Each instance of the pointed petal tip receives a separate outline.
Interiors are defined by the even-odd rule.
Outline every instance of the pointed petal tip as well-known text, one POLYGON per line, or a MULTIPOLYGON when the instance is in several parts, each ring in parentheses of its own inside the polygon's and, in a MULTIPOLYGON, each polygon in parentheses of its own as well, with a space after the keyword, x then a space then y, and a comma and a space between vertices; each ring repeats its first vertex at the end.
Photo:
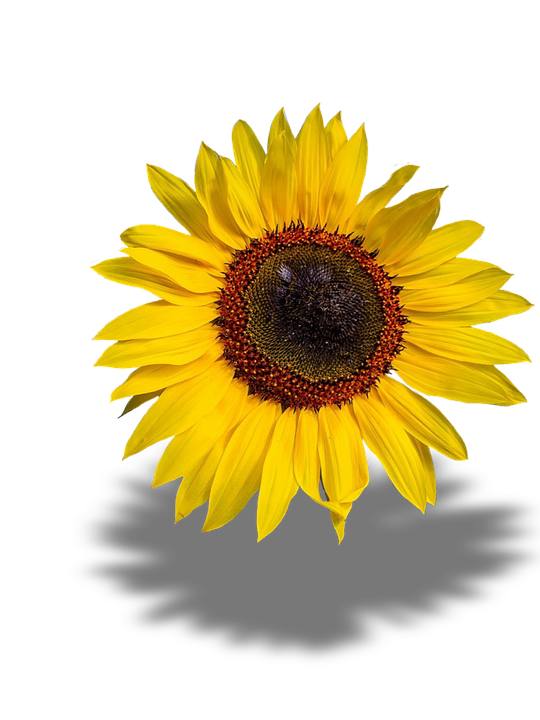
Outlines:
POLYGON ((140 451, 137 447, 130 447, 129 441, 126 446, 122 460, 124 460, 136 454, 140 451))
POLYGON ((151 186, 156 182, 155 174, 156 175, 158 174, 158 170, 157 166, 146 164, 147 175, 148 181, 149 181, 151 186))
POLYGON ((148 178, 150 179, 153 174, 157 175, 161 175, 163 179, 163 177, 162 173, 165 172, 158 166, 150 164, 146 164, 148 178))
POLYGON ((241 125, 243 122, 247 124, 247 120, 245 118, 241 117, 237 117, 235 121, 231 123, 231 131, 237 125, 241 125))
POLYGON ((445 192, 448 188, 449 187, 448 185, 437 189, 436 194, 437 192, 436 197, 440 200, 445 192))
POLYGON ((275 526, 274 528, 258 530, 257 544, 263 540, 271 534, 275 529, 275 526))
POLYGON ((512 390, 508 392, 507 397, 508 401, 507 406, 515 405, 527 402, 527 400, 520 390, 514 386, 512 390))
POLYGON ((361 139, 362 131, 367 134, 367 123, 364 119, 361 123, 358 123, 358 125, 355 130, 353 130, 349 139, 352 140, 355 135, 357 136, 357 140, 361 139))
POLYGON ((461 442, 460 447, 460 451, 462 452, 456 451, 455 455, 453 459, 457 460, 458 461, 463 461, 468 460, 468 450, 465 444, 462 440, 460 437, 461 442))

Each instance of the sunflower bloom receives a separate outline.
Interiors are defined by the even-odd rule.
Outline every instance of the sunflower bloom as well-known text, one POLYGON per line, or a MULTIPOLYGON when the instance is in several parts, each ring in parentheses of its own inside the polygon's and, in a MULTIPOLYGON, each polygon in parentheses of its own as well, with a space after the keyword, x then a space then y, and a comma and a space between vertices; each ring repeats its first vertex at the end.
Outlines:
POLYGON ((367 164, 367 143, 364 125, 348 139, 339 113, 325 125, 317 105, 295 138, 282 109, 271 124, 266 152, 248 124, 240 120, 233 128, 234 162, 202 144, 196 161, 195 188, 160 167, 148 166, 151 189, 187 233, 152 225, 133 226, 122 234, 124 256, 99 263, 94 270, 107 279, 147 290, 159 299, 129 311, 107 324, 96 338, 113 341, 95 364, 115 368, 136 368, 112 394, 112 399, 129 398, 124 413, 154 399, 126 445, 125 458, 162 440, 171 439, 156 468, 153 487, 181 478, 176 500, 176 522, 207 501, 208 510, 203 532, 219 528, 235 517, 258 490, 258 540, 277 528, 299 488, 329 512, 340 543, 348 513, 369 482, 365 445, 378 457, 398 491, 423 512, 436 499, 435 478, 430 448, 459 461, 467 458, 466 446, 453 425, 423 394, 471 403, 510 405, 526 401, 521 393, 495 365, 529 360, 519 346, 474 326, 528 310, 530 302, 502 288, 511 275, 490 263, 457 257, 479 238, 484 228, 474 221, 459 221, 434 229, 444 188, 429 189, 387 206, 419 169, 412 164, 401 168, 381 187, 360 198, 367 164))

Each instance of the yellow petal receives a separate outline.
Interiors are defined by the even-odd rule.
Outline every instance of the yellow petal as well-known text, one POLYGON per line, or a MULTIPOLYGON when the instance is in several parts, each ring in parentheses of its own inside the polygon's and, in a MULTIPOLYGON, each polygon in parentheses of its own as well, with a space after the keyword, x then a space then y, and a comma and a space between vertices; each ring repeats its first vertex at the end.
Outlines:
POLYGON ((377 262, 386 265, 394 267, 409 256, 411 252, 421 244, 433 229, 441 213, 441 206, 442 198, 448 186, 427 188, 411 195, 401 202, 379 211, 369 222, 366 228, 364 246, 370 251, 377 249, 377 262))
POLYGON ((318 435, 318 447, 321 469, 321 478, 325 493, 330 501, 336 502, 340 502, 339 483, 339 473, 338 456, 340 449, 340 431, 339 422, 331 406, 320 408, 318 415, 319 430, 318 435))
POLYGON ((232 435, 218 467, 212 486, 207 517, 202 532, 216 529, 227 523, 241 511, 259 487, 264 462, 270 443, 274 427, 281 412, 280 406, 273 402, 266 401, 260 403, 240 424, 232 435))
MULTIPOLYGON (((202 141, 195 165, 195 187, 197 198, 207 213, 211 211, 212 201, 213 194, 217 191, 216 184, 216 171, 219 164, 219 155, 202 141)), ((215 202, 219 204, 219 197, 215 197, 215 202)))
POLYGON ((367 463, 360 430, 349 408, 337 409, 331 406, 320 408, 319 415, 319 426, 318 443, 321 466, 322 483, 330 501, 342 503, 354 502, 368 484, 368 476, 367 463))
POLYGON ((347 142, 348 138, 341 119, 341 110, 330 120, 326 126, 325 130, 327 138, 330 156, 330 160, 334 158, 343 146, 347 142))
POLYGON ((331 512, 331 520, 334 528, 338 537, 338 544, 342 544, 341 543, 344 537, 345 529, 345 525, 346 519, 352 507, 352 503, 342 503, 340 513, 331 512))
POLYGON ((222 361, 213 364, 211 368, 193 378, 166 388, 157 401, 145 414, 127 443, 124 458, 128 457, 137 453, 161 440, 180 434, 208 415, 213 408, 220 402, 232 380, 233 371, 222 361))
POLYGON ((296 482, 309 497, 317 503, 339 514, 343 514, 343 509, 339 503, 321 499, 320 494, 320 462, 318 450, 318 435, 319 429, 318 414, 311 410, 300 410, 298 416, 294 452, 294 471, 296 482))
POLYGON ((152 190, 166 208, 190 234, 214 244, 220 243, 209 227, 207 213, 199 201, 196 194, 190 186, 184 181, 159 167, 148 165, 147 167, 149 180, 152 190))
POLYGON ((223 245, 213 245, 196 237, 170 229, 153 225, 140 225, 129 228, 121 234, 121 239, 127 246, 136 247, 145 247, 151 250, 158 250, 182 256, 208 265, 218 270, 222 270, 224 263, 229 261, 231 257, 230 251, 223 245))
POLYGON ((284 132, 289 143, 294 152, 296 152, 296 141, 290 127, 283 108, 275 116, 270 128, 267 146, 269 150, 273 143, 282 132, 284 132))
POLYGON ((494 364, 503 364, 530 361, 526 353, 515 344, 495 334, 476 328, 439 328, 422 326, 412 322, 407 328, 407 343, 411 342, 416 346, 432 353, 456 360, 489 365, 494 364))
POLYGON ((439 452, 455 460, 467 460, 467 450, 464 442, 454 427, 438 408, 403 384, 386 376, 380 379, 380 383, 378 387, 379 395, 384 404, 396 417, 405 430, 423 443, 433 448, 439 452))
POLYGON ((376 250, 380 247, 382 240, 392 226, 399 227, 400 219, 412 210, 425 205, 435 199, 440 198, 446 188, 436 188, 413 194, 398 204, 382 209, 374 215, 372 217, 367 224, 364 236, 364 247, 370 252, 376 250))
POLYGON ((96 366, 123 368, 128 368, 158 364, 183 365, 199 358, 218 342, 216 329, 209 326, 204 326, 195 330, 162 338, 119 341, 108 348, 96 362, 96 366))
POLYGON ((243 249, 246 245, 246 239, 245 235, 237 223, 228 204, 228 192, 226 179, 219 155, 202 142, 197 159, 195 171, 195 183, 198 195, 208 214, 208 221, 212 232, 220 238, 226 244, 234 249, 243 249))
POLYGON ((432 229, 440 212, 440 194, 425 203, 412 208, 400 216, 398 220, 390 225, 387 231, 379 240, 377 262, 388 265, 388 273, 394 274, 403 260, 407 258, 414 249, 421 245, 432 229))
POLYGON ((172 439, 165 450, 156 468, 153 485, 155 487, 173 481, 182 476, 189 476, 208 453, 217 440, 225 433, 232 429, 244 418, 247 404, 247 385, 240 381, 233 380, 227 387, 221 401, 198 422, 172 439))
POLYGON ((282 132, 271 145, 262 172, 260 192, 260 200, 262 209, 267 222, 268 229, 273 229, 289 223, 298 219, 297 193, 297 181, 294 154, 285 132, 282 132))
MULTIPOLYGON (((208 293, 216 291, 223 286, 223 282, 214 275, 209 274, 205 268, 194 261, 171 254, 140 247, 129 247, 121 250, 126 254, 138 262, 160 272, 170 278, 180 287, 194 293, 208 293)), ((218 270, 212 269, 213 273, 217 274, 218 270)))
POLYGON ((341 503, 347 504, 356 500, 367 486, 369 481, 369 476, 367 460, 360 428, 357 422, 352 406, 347 404, 338 410, 334 409, 338 414, 341 424, 343 435, 346 439, 351 460, 350 464, 352 469, 348 486, 345 481, 347 476, 343 470, 343 464, 345 460, 345 455, 340 458, 341 470, 341 476, 340 483, 342 490, 342 494, 341 503))
POLYGON ((320 463, 317 450, 318 434, 318 414, 311 410, 300 410, 298 414, 297 431, 295 440, 294 463, 293 462, 296 481, 306 494, 317 501, 319 496, 320 463))
POLYGON ((218 465, 232 435, 232 431, 228 431, 217 440, 208 454, 200 460, 196 467, 189 476, 183 478, 177 492, 175 506, 175 523, 190 514, 193 510, 202 505, 209 499, 212 485, 218 465))
POLYGON ((423 393, 468 403, 482 403, 507 406, 526 401, 524 397, 505 375, 496 368, 491 366, 454 361, 425 352, 410 345, 392 363, 402 379, 408 384, 423 393))
POLYGON ((198 294, 182 289, 168 277, 128 257, 122 257, 104 261, 91 268, 103 277, 118 283, 136 287, 146 290, 163 299, 177 305, 196 306, 209 305, 219 299, 218 293, 204 293, 198 294))
POLYGON ((399 275, 412 275, 424 272, 436 267, 444 262, 453 258, 463 252, 475 242, 482 234, 484 230, 483 226, 473 221, 459 221, 441 227, 431 232, 422 244, 401 265, 399 269, 399 275))
POLYGON ((428 447, 413 436, 409 435, 411 442, 416 449, 422 465, 422 478, 426 492, 426 501, 432 505, 435 505, 436 499, 436 479, 432 456, 428 447))
POLYGON ((328 167, 325 174, 321 185, 319 203, 319 217, 321 225, 325 225, 329 231, 333 231, 340 227, 344 228, 347 220, 356 206, 363 184, 367 162, 367 141, 363 124, 360 129, 344 144, 328 167))
POLYGON ((497 291, 507 282, 511 275, 498 268, 492 268, 463 279, 451 285, 435 288, 409 290, 405 288, 399 296, 405 307, 405 315, 410 310, 424 312, 450 312, 478 302, 488 297, 497 291))
POLYGON ((353 407, 365 441, 370 450, 375 454, 385 469, 393 483, 400 493, 423 512, 425 512, 426 496, 426 489, 423 480, 423 467, 421 459, 408 434, 393 414, 383 405, 378 396, 376 390, 372 389, 368 398, 361 396, 356 396, 353 401, 353 407))
POLYGON ((297 137, 296 169, 298 181, 298 209, 300 219, 308 226, 314 226, 318 221, 318 215, 319 193, 322 181, 330 160, 328 142, 319 104, 307 117, 297 137))
POLYGON ((244 179, 248 184, 252 191, 255 197, 259 196, 260 181, 265 158, 265 153, 263 148, 252 129, 246 122, 239 120, 234 126, 232 134, 232 139, 235 161, 238 168, 244 179))
POLYGON ((495 268, 501 271, 501 268, 487 262, 464 258, 453 258, 437 267, 424 273, 401 277, 398 269, 396 283, 401 285, 408 290, 434 288, 452 284, 472 275, 476 274, 485 270, 495 268))
POLYGON ((289 407, 277 420, 268 452, 264 461, 259 494, 257 516, 258 542, 269 534, 279 525, 285 515, 292 497, 296 494, 298 487, 294 477, 293 466, 294 448, 297 418, 293 410, 289 407))
POLYGON ((168 336, 195 329, 212 321, 218 314, 216 308, 209 306, 186 308, 160 300, 155 302, 143 305, 128 311, 107 324, 94 338, 101 340, 125 340, 141 338, 155 338, 168 336))
POLYGON ((406 183, 410 181, 419 168, 413 165, 406 165, 393 173, 388 181, 382 186, 366 195, 356 207, 348 220, 346 227, 346 232, 352 232, 357 235, 363 235, 366 227, 370 219, 386 206, 395 195, 403 188, 406 183))
POLYGON ((126 381, 114 390, 111 396, 111 401, 134 395, 152 392, 194 377, 209 368, 221 355, 221 346, 217 342, 201 357, 189 363, 182 365, 151 365, 138 368, 130 374, 126 381))
POLYGON ((465 326, 487 323, 512 315, 521 313, 533 307, 531 303, 521 296, 504 290, 500 290, 489 297, 484 299, 479 302, 448 313, 408 311, 408 317, 415 322, 423 325, 448 327, 465 326))
POLYGON ((228 199, 229 205, 235 219, 242 230, 249 238, 258 238, 264 235, 265 222, 258 199, 258 195, 255 195, 252 189, 229 158, 222 158, 223 168, 227 184, 228 199))

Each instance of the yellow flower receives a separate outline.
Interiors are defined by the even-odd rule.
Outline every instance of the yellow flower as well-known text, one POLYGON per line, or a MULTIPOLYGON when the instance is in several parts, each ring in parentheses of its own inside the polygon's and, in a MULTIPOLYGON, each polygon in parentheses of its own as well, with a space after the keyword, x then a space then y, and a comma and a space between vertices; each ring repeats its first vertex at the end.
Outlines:
POLYGON ((515 344, 474 326, 527 310, 531 305, 524 298, 501 289, 511 275, 490 263, 457 257, 481 236, 482 226, 472 221, 458 221, 434 230, 444 188, 430 189, 386 207, 419 168, 410 164, 396 171, 383 186, 360 198, 367 163, 367 141, 363 126, 348 139, 339 113, 325 126, 317 105, 295 138, 282 109, 271 124, 267 153, 247 123, 240 121, 233 128, 234 163, 202 144, 195 167, 195 191, 182 180, 156 166, 147 167, 152 190, 188 234, 152 225, 135 226, 122 233, 126 257, 104 261, 93 268, 105 278, 151 291, 158 300, 129 311, 105 326, 96 338, 115 341, 95 364, 136 370, 113 392, 112 399, 130 397, 126 412, 157 396, 128 441, 125 458, 167 438, 172 438, 157 466, 154 487, 182 477, 176 500, 176 521, 209 501, 204 531, 221 527, 237 515, 259 490, 257 517, 259 540, 277 528, 298 488, 329 511, 340 542, 351 506, 369 483, 364 443, 378 457, 398 491, 424 513, 426 503, 435 503, 435 477, 429 447, 459 461, 468 457, 462 438, 439 410, 415 391, 464 402, 513 405, 526 399, 495 365, 529 360, 515 344))

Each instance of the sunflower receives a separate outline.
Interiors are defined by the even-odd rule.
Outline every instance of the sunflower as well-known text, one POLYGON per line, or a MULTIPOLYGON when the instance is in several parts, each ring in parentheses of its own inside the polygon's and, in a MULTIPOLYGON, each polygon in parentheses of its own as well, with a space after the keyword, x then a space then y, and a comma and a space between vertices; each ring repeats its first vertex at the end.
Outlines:
POLYGON ((379 459, 398 491, 423 512, 436 498, 435 477, 430 448, 459 461, 467 458, 466 446, 453 425, 423 394, 471 403, 510 405, 526 401, 521 393, 495 365, 529 360, 516 344, 474 326, 528 310, 531 304, 516 294, 501 289, 511 275, 491 263, 457 257, 479 238, 484 228, 474 221, 459 221, 434 229, 444 188, 426 190, 387 206, 419 169, 412 164, 398 169, 383 186, 360 198, 367 164, 367 143, 364 125, 348 139, 339 113, 325 125, 318 105, 309 115, 295 138, 282 109, 272 122, 266 152, 248 124, 240 120, 232 130, 235 163, 202 143, 195 166, 195 192, 187 183, 159 167, 147 166, 151 189, 187 233, 152 225, 133 226, 122 234, 124 257, 104 261, 92 269, 107 279, 148 290, 159 299, 129 311, 107 324, 95 337, 113 341, 95 365, 135 369, 113 393, 111 399, 130 398, 123 414, 156 397, 126 445, 125 458, 171 437, 155 471, 154 487, 182 478, 176 498, 176 522, 209 501, 203 532, 221 527, 237 515, 258 490, 257 524, 259 541, 277 528, 299 488, 318 504, 328 509, 340 543, 351 506, 369 484, 365 445, 379 459))

